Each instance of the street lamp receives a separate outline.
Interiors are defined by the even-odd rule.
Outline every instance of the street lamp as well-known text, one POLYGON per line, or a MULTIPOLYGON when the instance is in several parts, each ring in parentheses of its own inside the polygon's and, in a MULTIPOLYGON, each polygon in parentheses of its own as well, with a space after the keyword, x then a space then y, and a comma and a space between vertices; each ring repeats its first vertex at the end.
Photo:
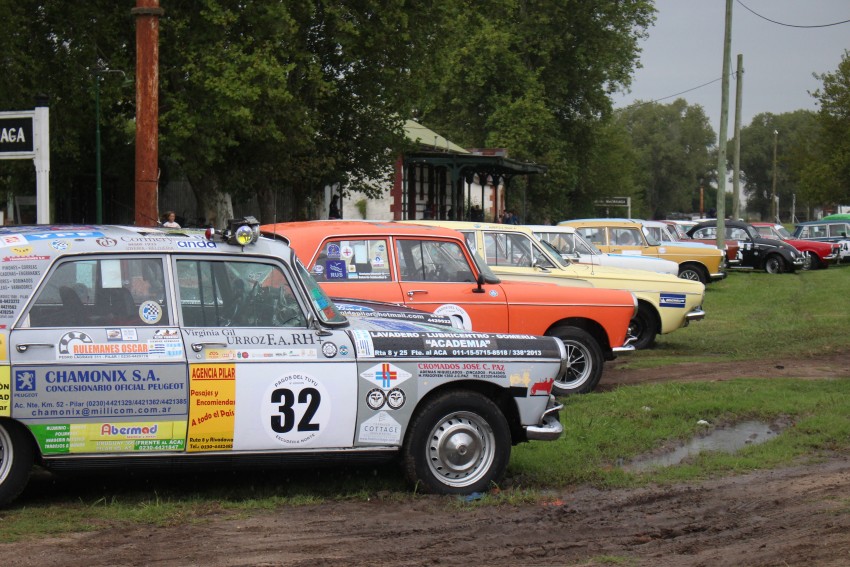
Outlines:
POLYGON ((103 221, 102 192, 101 167, 101 144, 100 121, 100 83, 102 75, 109 73, 118 73, 126 78, 126 73, 121 70, 105 69, 94 70, 95 84, 96 129, 96 223, 101 225, 103 221))

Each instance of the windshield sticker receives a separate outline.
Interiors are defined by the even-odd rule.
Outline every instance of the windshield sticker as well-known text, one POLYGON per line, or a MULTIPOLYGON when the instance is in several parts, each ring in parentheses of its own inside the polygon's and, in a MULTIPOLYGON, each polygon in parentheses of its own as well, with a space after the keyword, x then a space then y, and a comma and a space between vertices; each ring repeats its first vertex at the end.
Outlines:
POLYGON ((139 316, 146 324, 156 324, 162 319, 162 308, 156 301, 150 300, 142 303, 139 308, 139 316))
POLYGON ((348 276, 346 260, 328 260, 326 263, 325 277, 329 280, 337 280, 346 279, 348 276))

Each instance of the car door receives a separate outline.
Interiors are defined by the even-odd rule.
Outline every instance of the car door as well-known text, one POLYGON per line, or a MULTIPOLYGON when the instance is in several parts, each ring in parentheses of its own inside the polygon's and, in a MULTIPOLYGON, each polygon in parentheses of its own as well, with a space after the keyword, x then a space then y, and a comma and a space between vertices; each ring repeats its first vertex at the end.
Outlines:
POLYGON ((187 451, 282 451, 351 446, 354 438, 357 392, 356 362, 352 342, 343 330, 316 330, 308 327, 309 306, 297 283, 297 276, 288 266, 266 259, 232 257, 186 256, 173 259, 184 348, 189 355, 189 403, 187 451))
POLYGON ((184 449, 188 408, 186 358, 173 313, 163 256, 112 255, 69 258, 53 266, 10 335, 14 416, 29 426, 45 455, 76 453, 128 453, 148 451, 179 451, 184 449))
POLYGON ((506 332, 508 328, 508 312, 505 294, 499 284, 486 283, 479 287, 476 282, 478 271, 474 266, 470 256, 457 241, 448 240, 395 237, 395 244, 401 289, 405 304, 411 307, 455 318, 468 330, 499 332, 506 332))

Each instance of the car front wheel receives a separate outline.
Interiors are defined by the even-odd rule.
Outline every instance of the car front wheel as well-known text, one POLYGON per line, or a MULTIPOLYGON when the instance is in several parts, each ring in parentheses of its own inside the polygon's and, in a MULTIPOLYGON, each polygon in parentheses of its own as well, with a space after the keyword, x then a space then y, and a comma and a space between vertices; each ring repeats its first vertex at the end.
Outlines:
POLYGON ((805 259, 804 263, 802 267, 803 270, 812 270, 820 268, 820 261, 816 253, 811 251, 805 253, 805 259))
POLYGON ((630 322, 629 327, 629 334, 638 338, 632 343, 636 350, 649 348, 653 346, 659 329, 659 325, 652 307, 644 303, 640 303, 638 312, 630 322))
POLYGON ((598 343, 588 332, 576 327, 558 327, 547 333, 551 336, 557 337, 563 342, 567 353, 567 369, 564 375, 555 381, 552 392, 556 395, 565 395, 587 393, 595 389, 601 378, 603 366, 602 350, 598 343))
POLYGON ((774 254, 765 259, 765 272, 772 274, 779 274, 783 273, 785 267, 784 265, 784 261, 779 255, 774 254))
POLYGON ((504 475, 510 456, 512 443, 508 423, 498 406, 490 399, 476 392, 455 390, 445 392, 424 404, 411 421, 403 451, 403 458, 405 473, 409 482, 425 492, 441 494, 465 494, 487 490, 504 475))

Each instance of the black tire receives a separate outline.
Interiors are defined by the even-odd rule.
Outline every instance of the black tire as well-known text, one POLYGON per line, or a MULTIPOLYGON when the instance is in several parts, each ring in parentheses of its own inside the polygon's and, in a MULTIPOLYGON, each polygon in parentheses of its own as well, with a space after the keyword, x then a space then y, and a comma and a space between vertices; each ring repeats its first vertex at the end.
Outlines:
POLYGON ((18 423, 7 419, 0 419, 0 506, 5 506, 16 498, 26 486, 34 460, 32 444, 24 427, 18 423))
POLYGON ((805 261, 801 269, 805 271, 818 269, 820 266, 820 261, 816 253, 812 251, 804 252, 805 261))
POLYGON ((510 430, 505 416, 493 401, 481 394, 465 390, 445 392, 426 402, 411 420, 403 448, 403 465, 408 481, 422 491, 440 494, 464 494, 485 491, 502 478, 509 462, 512 444, 510 430))
POLYGON ((654 310, 652 306, 646 303, 639 302, 638 312, 630 322, 629 327, 629 334, 638 338, 631 343, 637 350, 650 348, 655 344, 656 336, 659 331, 659 323, 654 310))
POLYGON ((694 264, 684 264, 680 266, 678 278, 694 281, 698 281, 704 284, 708 284, 708 277, 707 270, 701 266, 694 264))
POLYGON ((552 392, 559 396, 588 393, 595 389, 601 379, 603 367, 603 359, 602 350, 596 339, 582 329, 574 327, 558 327, 546 334, 559 338, 564 344, 567 351, 568 367, 565 375, 555 381, 552 392))
POLYGON ((773 274, 782 274, 785 270, 785 261, 780 255, 776 254, 770 254, 765 260, 764 266, 764 270, 768 273, 773 274))

